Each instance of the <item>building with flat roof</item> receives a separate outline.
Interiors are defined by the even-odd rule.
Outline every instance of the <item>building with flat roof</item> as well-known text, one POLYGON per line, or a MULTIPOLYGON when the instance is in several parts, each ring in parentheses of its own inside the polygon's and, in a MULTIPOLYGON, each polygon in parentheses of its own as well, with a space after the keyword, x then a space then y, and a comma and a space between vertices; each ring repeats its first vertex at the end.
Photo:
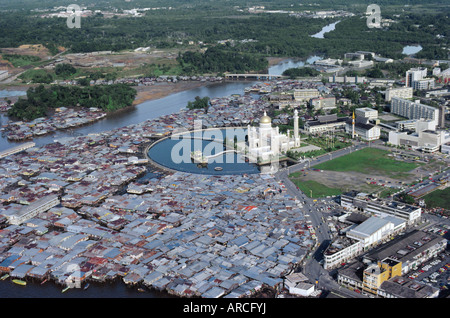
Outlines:
POLYGON ((439 235, 428 233, 418 230, 413 231, 397 237, 387 243, 382 245, 363 254, 360 260, 356 260, 338 269, 337 280, 339 284, 358 291, 374 294, 379 297, 388 298, 433 298, 438 296, 438 289, 401 277, 428 260, 433 258, 446 249, 447 244, 447 240, 439 235))
POLYGON ((293 94, 295 101, 308 101, 312 98, 320 97, 319 96, 320 94, 318 89, 312 88, 307 88, 303 89, 295 89, 293 92, 293 94))
POLYGON ((381 261, 369 265, 363 272, 363 290, 368 293, 376 295, 380 286, 386 281, 390 278, 401 275, 402 263, 394 259, 386 258, 381 261))
POLYGON ((421 208, 396 201, 383 200, 370 195, 353 190, 341 195, 341 206, 349 210, 356 210, 371 215, 380 216, 378 217, 393 216, 405 220, 409 225, 420 221, 422 209, 421 208))
POLYGON ((348 118, 346 117, 339 117, 335 114, 331 115, 319 116, 314 120, 309 120, 304 124, 304 128, 307 132, 312 133, 320 133, 334 130, 340 128, 344 129, 348 118))
POLYGON ((320 109, 332 109, 336 108, 336 98, 333 96, 326 96, 324 97, 319 97, 313 98, 310 100, 310 104, 315 110, 320 109))
POLYGON ((413 101, 408 100, 396 97, 391 98, 391 105, 390 109, 391 113, 410 119, 428 119, 433 120, 437 123, 439 115, 439 109, 425 104, 421 104, 419 100, 413 101))
POLYGON ((393 97, 397 97, 403 99, 409 99, 413 98, 413 88, 411 87, 398 87, 396 88, 390 88, 386 89, 385 96, 385 101, 390 102, 393 97))
POLYGON ((442 236, 431 233, 427 233, 419 230, 415 230, 398 237, 388 243, 374 249, 363 255, 363 263, 373 263, 388 257, 396 260, 402 262, 402 275, 406 274, 423 263, 433 258, 446 249, 448 241, 444 238, 442 236))
POLYGON ((410 70, 406 71, 405 86, 408 87, 413 87, 413 83, 416 81, 426 78, 427 74, 427 68, 425 67, 419 67, 417 68, 411 68, 410 70))
POLYGON ((406 298, 410 299, 413 298, 437 298, 439 294, 439 289, 435 287, 409 280, 409 279, 399 276, 395 276, 384 282, 380 285, 377 291, 377 296, 385 298, 406 298))
POLYGON ((331 243, 324 253, 324 268, 329 269, 337 267, 346 262, 353 259, 369 249, 380 244, 389 239, 394 235, 403 231, 405 227, 406 223, 405 221, 394 217, 387 216, 383 218, 377 217, 371 217, 358 225, 353 225, 350 229, 346 231, 346 237, 341 236, 336 240, 331 243))
POLYGON ((432 153, 436 152, 440 150, 442 145, 450 142, 450 133, 443 130, 422 130, 413 133, 394 131, 390 131, 389 134, 388 143, 395 146, 406 146, 416 150, 420 150, 424 152, 432 153))

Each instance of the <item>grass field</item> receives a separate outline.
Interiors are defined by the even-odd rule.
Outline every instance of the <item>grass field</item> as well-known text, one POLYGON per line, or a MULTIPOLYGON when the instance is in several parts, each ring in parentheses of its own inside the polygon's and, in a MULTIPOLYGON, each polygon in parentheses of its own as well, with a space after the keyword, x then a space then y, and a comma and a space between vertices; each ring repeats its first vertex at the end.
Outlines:
POLYGON ((426 206, 428 208, 433 208, 438 207, 446 209, 450 209, 450 187, 445 188, 447 189, 441 190, 436 190, 429 194, 428 194, 422 198, 425 200, 426 206))
POLYGON ((322 184, 312 180, 304 181, 294 180, 296 179, 291 179, 294 184, 299 187, 299 189, 303 192, 309 197, 316 198, 339 195, 343 192, 339 189, 330 188, 322 184))
POLYGON ((353 171, 370 174, 371 173, 383 173, 392 176, 410 171, 419 166, 421 164, 399 161, 388 157, 389 151, 375 148, 365 148, 349 154, 315 166, 317 169, 334 171, 349 172, 353 171))

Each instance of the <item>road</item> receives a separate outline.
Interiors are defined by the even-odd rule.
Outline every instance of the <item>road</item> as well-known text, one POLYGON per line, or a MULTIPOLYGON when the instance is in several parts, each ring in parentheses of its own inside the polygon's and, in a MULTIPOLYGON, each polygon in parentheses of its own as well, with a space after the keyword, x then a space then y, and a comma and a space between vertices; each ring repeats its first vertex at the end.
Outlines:
POLYGON ((307 276, 311 282, 315 283, 317 288, 325 290, 339 297, 348 298, 356 298, 367 297, 342 287, 331 277, 329 272, 322 267, 319 263, 323 256, 323 252, 331 241, 332 239, 330 230, 323 214, 320 209, 322 205, 321 201, 310 198, 298 188, 289 178, 289 174, 314 165, 345 155, 354 151, 359 150, 368 146, 366 143, 359 143, 350 147, 333 152, 330 156, 329 154, 279 170, 275 175, 276 179, 282 182, 285 186, 287 192, 302 203, 305 216, 311 221, 311 225, 314 227, 317 240, 317 244, 306 261, 302 270, 303 274, 307 276))

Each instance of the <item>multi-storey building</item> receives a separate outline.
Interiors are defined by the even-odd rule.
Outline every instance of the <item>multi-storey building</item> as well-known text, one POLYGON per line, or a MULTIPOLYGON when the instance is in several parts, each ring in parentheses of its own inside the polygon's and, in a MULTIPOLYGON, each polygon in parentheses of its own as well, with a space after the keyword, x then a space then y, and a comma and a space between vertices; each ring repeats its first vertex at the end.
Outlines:
POLYGON ((390 88, 386 89, 385 97, 385 101, 392 101, 390 100, 394 97, 396 97, 404 99, 409 99, 413 98, 413 88, 411 87, 400 87, 396 88, 390 88))
POLYGON ((427 68, 423 67, 419 67, 417 68, 413 68, 409 70, 406 72, 405 85, 407 87, 413 87, 413 82, 416 81, 426 78, 427 74, 427 68))
POLYGON ((421 216, 421 208, 396 201, 392 201, 382 200, 364 193, 360 193, 356 191, 351 191, 341 195, 341 206, 350 210, 356 210, 373 215, 382 217, 390 215, 406 220, 408 224, 412 224, 420 220, 421 216))
POLYGON ((319 97, 320 94, 318 90, 316 89, 295 89, 293 93, 294 99, 297 101, 308 101, 313 98, 319 97))
POLYGON ((410 119, 431 119, 436 121, 437 124, 439 114, 439 109, 428 105, 421 104, 419 100, 413 101, 402 99, 397 97, 393 97, 391 101, 391 113, 410 119))
POLYGON ((17 212, 11 215, 7 215, 9 223, 16 225, 20 225, 27 220, 34 217, 40 213, 44 212, 59 204, 60 203, 59 199, 57 195, 49 195, 38 200, 34 202, 27 206, 25 206, 17 212))

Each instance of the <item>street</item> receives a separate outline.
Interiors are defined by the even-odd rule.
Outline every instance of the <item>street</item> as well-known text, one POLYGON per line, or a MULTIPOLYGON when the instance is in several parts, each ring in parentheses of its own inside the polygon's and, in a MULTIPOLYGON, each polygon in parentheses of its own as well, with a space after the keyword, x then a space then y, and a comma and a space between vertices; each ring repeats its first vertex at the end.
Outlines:
POLYGON ((302 273, 309 278, 311 282, 316 284, 316 288, 328 291, 333 294, 345 298, 365 298, 365 296, 337 285, 337 283, 323 267, 320 263, 323 253, 330 242, 332 238, 330 234, 330 230, 324 218, 324 214, 320 211, 321 203, 309 197, 299 189, 289 178, 289 174, 300 170, 347 154, 368 146, 364 142, 335 152, 331 155, 326 155, 307 162, 303 162, 278 171, 274 176, 285 185, 287 192, 302 203, 304 213, 311 222, 311 224, 314 228, 317 239, 317 244, 308 257, 302 269, 302 273))

